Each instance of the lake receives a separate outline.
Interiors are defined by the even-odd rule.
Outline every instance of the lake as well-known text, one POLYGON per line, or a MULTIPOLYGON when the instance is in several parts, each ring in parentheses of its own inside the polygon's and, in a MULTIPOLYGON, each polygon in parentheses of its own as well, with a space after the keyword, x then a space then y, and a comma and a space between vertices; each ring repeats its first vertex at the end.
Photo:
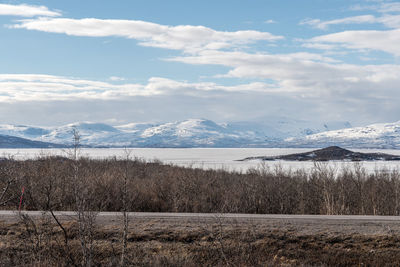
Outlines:
MULTIPOLYGON (((243 158, 261 156, 273 156, 306 152, 315 149, 299 149, 277 148, 185 148, 181 149, 159 148, 132 148, 128 149, 131 157, 137 157, 148 161, 159 160, 165 163, 188 167, 208 169, 223 169, 231 171, 240 171, 244 172, 251 168, 261 167, 262 161, 258 160, 246 161, 237 161, 243 158)), ((67 156, 69 150, 57 149, 0 149, 0 156, 11 156, 18 160, 34 158, 40 155, 56 155, 67 156)), ((100 159, 102 158, 113 157, 123 158, 126 154, 124 149, 104 148, 84 148, 79 152, 82 156, 100 159)), ((273 167, 279 164, 286 169, 310 169, 314 166, 313 162, 281 161, 267 161, 263 163, 268 166, 273 167)), ((399 168, 400 162, 396 161, 376 161, 372 162, 362 162, 362 164, 370 173, 376 169, 388 168, 390 169, 399 168)), ((400 150, 370 149, 354 149, 353 151, 363 152, 367 153, 380 152, 389 154, 400 155, 400 150)), ((347 162, 335 161, 328 164, 340 167, 342 166, 353 166, 354 162, 347 162)))

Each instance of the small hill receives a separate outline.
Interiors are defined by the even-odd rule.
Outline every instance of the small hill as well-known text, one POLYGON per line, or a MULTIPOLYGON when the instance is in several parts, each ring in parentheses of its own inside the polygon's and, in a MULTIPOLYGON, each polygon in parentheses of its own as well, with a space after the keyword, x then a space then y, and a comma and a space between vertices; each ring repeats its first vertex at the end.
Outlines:
POLYGON ((256 157, 243 159, 246 160, 256 159, 269 160, 277 160, 300 161, 330 161, 334 160, 343 161, 375 161, 379 160, 388 161, 395 161, 400 160, 400 156, 393 155, 381 153, 365 153, 355 152, 336 146, 331 146, 326 148, 315 150, 308 152, 277 156, 269 157, 256 157))
POLYGON ((0 135, 0 148, 59 148, 66 147, 61 145, 46 142, 34 141, 22 138, 11 136, 4 135, 0 135))

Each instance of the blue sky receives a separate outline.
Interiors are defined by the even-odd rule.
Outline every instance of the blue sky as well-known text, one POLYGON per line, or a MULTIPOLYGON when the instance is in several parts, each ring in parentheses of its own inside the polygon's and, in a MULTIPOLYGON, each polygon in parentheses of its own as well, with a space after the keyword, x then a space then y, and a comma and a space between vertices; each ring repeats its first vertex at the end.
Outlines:
POLYGON ((1 123, 44 125, 57 125, 84 120, 120 124, 131 122, 157 122, 181 120, 191 118, 207 118, 218 122, 235 121, 262 121, 267 119, 284 117, 312 121, 349 121, 355 125, 399 120, 400 76, 400 1, 339 1, 315 0, 293 1, 240 0, 198 1, 161 1, 149 0, 143 1, 61 0, 57 1, 0 1, 0 119, 1 123))

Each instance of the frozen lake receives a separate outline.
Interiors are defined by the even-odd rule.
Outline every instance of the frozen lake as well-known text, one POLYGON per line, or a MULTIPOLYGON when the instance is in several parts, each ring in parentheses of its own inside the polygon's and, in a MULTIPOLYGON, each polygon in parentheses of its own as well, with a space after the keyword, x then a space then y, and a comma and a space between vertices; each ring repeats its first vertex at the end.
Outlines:
MULTIPOLYGON (((165 163, 188 167, 210 169, 224 169, 244 172, 251 168, 258 168, 261 164, 261 160, 243 161, 237 161, 244 158, 259 156, 272 156, 306 152, 314 149, 298 149, 276 148, 186 148, 180 149, 158 148, 132 148, 128 149, 131 157, 137 157, 148 161, 159 160, 165 163)), ((0 149, 0 156, 11 156, 19 160, 37 157, 39 155, 56 155, 67 156, 68 151, 60 149, 0 149)), ((124 157, 125 153, 125 149, 94 148, 96 149, 81 149, 81 155, 86 157, 97 158, 118 157, 116 158, 124 157)), ((263 163, 273 168, 276 164, 281 164, 284 168, 293 170, 300 169, 309 169, 313 167, 313 162, 281 161, 266 161, 263 163)), ((400 167, 400 162, 396 161, 376 161, 374 162, 362 162, 362 165, 369 171, 373 171, 377 169, 387 168, 391 169, 400 167)), ((400 155, 400 150, 355 149, 352 151, 365 152, 379 152, 397 155, 400 155)), ((340 167, 344 165, 353 166, 354 162, 330 162, 329 164, 340 167)))

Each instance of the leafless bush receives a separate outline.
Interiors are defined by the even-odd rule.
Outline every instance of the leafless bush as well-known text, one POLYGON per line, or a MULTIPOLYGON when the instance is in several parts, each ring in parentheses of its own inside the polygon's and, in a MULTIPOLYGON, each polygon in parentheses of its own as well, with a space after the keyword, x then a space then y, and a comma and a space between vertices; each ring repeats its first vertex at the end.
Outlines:
POLYGON ((279 166, 266 166, 243 173, 185 168, 135 159, 120 159, 114 158, 99 160, 80 157, 76 159, 49 156, 27 161, 1 161, 0 166, 0 188, 6 191, 4 199, 11 199, 5 203, 5 208, 14 208, 18 205, 21 187, 25 186, 24 207, 29 210, 80 210, 82 220, 89 219, 82 212, 99 211, 188 212, 221 213, 219 212, 274 214, 342 214, 400 215, 400 173, 396 170, 378 170, 372 173, 367 173, 360 164, 353 167, 332 168, 318 163, 313 170, 288 171, 279 166))
POLYGON ((92 205, 94 195, 92 191, 93 185, 96 181, 95 178, 90 179, 91 168, 82 169, 81 161, 79 159, 80 136, 77 130, 73 128, 73 150, 71 162, 71 177, 73 184, 73 193, 75 201, 75 207, 74 209, 76 213, 78 226, 78 233, 82 251, 82 266, 90 267, 93 263, 92 261, 94 246, 94 237, 95 233, 97 212, 92 205))

